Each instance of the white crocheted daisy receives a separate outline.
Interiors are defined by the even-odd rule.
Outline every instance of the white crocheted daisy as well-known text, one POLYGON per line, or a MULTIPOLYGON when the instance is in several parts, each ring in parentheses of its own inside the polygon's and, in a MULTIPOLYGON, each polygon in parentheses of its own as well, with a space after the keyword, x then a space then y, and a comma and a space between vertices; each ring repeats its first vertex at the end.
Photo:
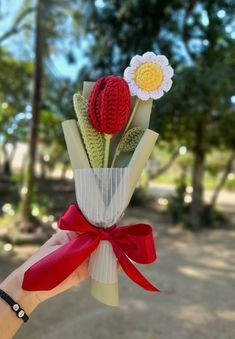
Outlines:
POLYGON ((174 74, 174 70, 169 64, 168 59, 163 55, 157 55, 152 52, 147 52, 142 55, 143 56, 137 55, 131 59, 130 66, 125 69, 124 74, 124 78, 128 84, 130 89, 131 95, 136 96, 142 100, 147 100, 151 98, 156 100, 163 96, 164 92, 168 92, 172 85, 172 78, 174 74))

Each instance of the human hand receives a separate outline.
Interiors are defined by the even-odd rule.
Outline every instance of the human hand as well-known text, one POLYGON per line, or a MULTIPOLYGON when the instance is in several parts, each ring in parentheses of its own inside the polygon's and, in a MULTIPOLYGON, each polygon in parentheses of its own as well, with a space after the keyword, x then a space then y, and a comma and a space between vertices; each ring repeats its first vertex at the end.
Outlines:
MULTIPOLYGON (((26 291, 22 289, 22 284, 25 271, 31 266, 38 261, 65 244, 74 238, 79 235, 75 232, 69 232, 60 230, 52 236, 44 245, 39 248, 37 252, 11 274, 0 284, 0 288, 7 293, 25 310, 28 315, 42 302, 64 291, 86 279, 89 275, 88 270, 88 259, 83 262, 77 269, 60 284, 52 290, 46 291, 26 291)), ((12 338, 23 322, 17 317, 15 315, 6 303, 0 300, 0 328, 4 335, 4 339, 11 338, 12 338)), ((3 339, 3 338, 0 333, 0 339, 3 339)))
MULTIPOLYGON (((60 230, 52 236, 44 245, 40 247, 38 251, 31 257, 22 265, 17 269, 17 275, 19 283, 22 285, 24 274, 26 270, 41 259, 45 257, 52 252, 56 250, 79 235, 75 232, 65 231, 60 230)), ((44 291, 38 291, 34 292, 37 299, 41 302, 63 292, 64 291, 81 282, 86 279, 89 275, 88 270, 88 258, 70 275, 61 283, 52 290, 44 291)))
POLYGON ((24 291, 22 288, 22 284, 24 276, 25 271, 35 263, 41 259, 73 239, 79 235, 75 232, 72 232, 60 230, 52 236, 46 243, 39 248, 37 252, 12 273, 1 285, 2 289, 6 288, 5 289, 10 295, 18 300, 24 299, 30 304, 32 309, 36 307, 40 303, 54 296, 59 294, 84 280, 89 276, 88 269, 88 259, 83 262, 77 269, 60 284, 51 290, 45 291, 24 291))

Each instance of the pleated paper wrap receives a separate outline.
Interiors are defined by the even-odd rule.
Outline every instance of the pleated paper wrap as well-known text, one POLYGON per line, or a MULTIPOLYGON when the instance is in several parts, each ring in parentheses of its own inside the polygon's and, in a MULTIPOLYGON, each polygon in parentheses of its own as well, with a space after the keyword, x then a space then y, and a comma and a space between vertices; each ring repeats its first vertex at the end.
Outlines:
MULTIPOLYGON (((75 171, 75 180, 76 196, 77 202, 81 210, 90 223, 98 227, 108 227, 114 225, 119 219, 127 206, 128 200, 128 190, 129 172, 127 167, 125 168, 112 168, 79 169, 75 171)), ((89 271, 92 278, 99 282, 107 284, 112 284, 117 282, 117 261, 112 249, 111 244, 107 241, 101 241, 96 251, 92 253, 89 263, 89 271)))
MULTIPOLYGON (((141 103, 130 127, 142 127, 145 131, 134 153, 124 154, 118 157, 116 164, 117 168, 91 168, 89 162, 82 140, 78 125, 75 120, 69 120, 62 123, 66 143, 70 159, 74 172, 76 195, 77 202, 81 210, 89 221, 96 226, 108 227, 114 224, 119 220, 130 200, 143 169, 144 168, 159 134, 148 129, 152 104, 152 99, 141 103)), ((114 306, 118 305, 118 290, 117 267, 117 261, 109 242, 104 240, 90 257, 89 266, 89 271, 91 275, 91 294, 100 301, 106 304, 114 306)), ((88 98, 90 92, 94 84, 85 81, 83 91, 84 97, 88 98)), ((116 147, 121 135, 114 136, 111 147, 111 156, 113 156, 116 147)))

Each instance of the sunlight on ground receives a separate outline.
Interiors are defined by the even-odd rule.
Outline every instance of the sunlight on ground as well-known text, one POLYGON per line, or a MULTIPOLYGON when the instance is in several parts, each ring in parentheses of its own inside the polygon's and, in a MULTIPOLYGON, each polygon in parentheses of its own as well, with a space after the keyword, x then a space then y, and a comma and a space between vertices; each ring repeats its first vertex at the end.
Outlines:
POLYGON ((147 303, 142 300, 134 299, 129 299, 128 301, 128 305, 130 309, 134 309, 139 310, 141 311, 149 309, 148 308, 148 307, 147 303))
POLYGON ((220 310, 216 312, 217 316, 223 319, 234 322, 235 320, 235 311, 231 310, 220 310))
POLYGON ((189 321, 188 326, 192 327, 192 323, 197 323, 201 325, 211 321, 213 321, 213 316, 212 314, 208 314, 208 311, 202 304, 198 305, 188 305, 179 307, 177 311, 176 317, 179 319, 187 321, 188 320, 189 321))
POLYGON ((197 268, 187 267, 179 267, 178 270, 181 273, 187 276, 199 278, 205 280, 207 280, 211 278, 208 275, 208 270, 196 269, 197 268))

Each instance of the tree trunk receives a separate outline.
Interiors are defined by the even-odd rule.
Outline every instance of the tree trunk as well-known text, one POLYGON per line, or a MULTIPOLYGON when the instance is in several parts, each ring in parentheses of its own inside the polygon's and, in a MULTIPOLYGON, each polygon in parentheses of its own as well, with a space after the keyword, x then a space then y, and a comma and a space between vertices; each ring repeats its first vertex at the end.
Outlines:
POLYGON ((211 199, 210 206, 212 210, 216 204, 218 197, 222 189, 223 188, 228 176, 232 169, 233 162, 235 159, 235 150, 230 156, 225 166, 224 171, 221 177, 220 181, 215 189, 214 193, 211 199))
POLYGON ((5 141, 2 146, 4 158, 3 161, 3 172, 4 176, 9 177, 11 176, 11 167, 9 157, 6 146, 7 143, 5 141))
POLYGON ((193 185, 192 201, 190 206, 188 223, 192 229, 196 230, 201 227, 201 219, 203 208, 203 178, 204 174, 205 152, 204 138, 205 132, 204 127, 205 122, 202 121, 197 123, 196 129, 194 153, 194 161, 192 177, 192 187, 193 185))
POLYGON ((46 177, 46 163, 42 154, 40 157, 40 177, 41 179, 45 179, 46 177))
POLYGON ((34 73, 33 82, 32 105, 32 115, 30 136, 29 151, 29 161, 27 173, 26 184, 27 191, 24 197, 22 214, 24 219, 29 220, 31 219, 31 204, 33 195, 35 176, 35 165, 37 146, 38 129, 41 101, 41 86, 43 70, 42 61, 43 63, 42 50, 42 40, 41 17, 41 9, 40 0, 38 0, 36 12, 36 17, 35 40, 35 50, 34 73))

